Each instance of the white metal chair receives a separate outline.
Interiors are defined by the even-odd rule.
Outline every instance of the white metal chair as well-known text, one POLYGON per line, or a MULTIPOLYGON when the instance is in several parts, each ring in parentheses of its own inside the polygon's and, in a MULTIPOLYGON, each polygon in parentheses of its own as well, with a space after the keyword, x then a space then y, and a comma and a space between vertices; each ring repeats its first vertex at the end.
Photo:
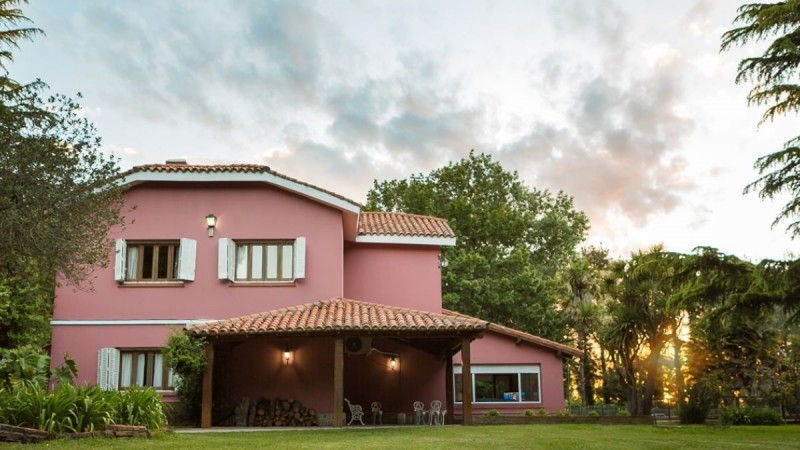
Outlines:
POLYGON ((443 424, 442 416, 441 411, 442 402, 438 400, 433 400, 430 405, 430 409, 429 414, 430 412, 429 423, 431 425, 439 425, 443 424))
POLYGON ((382 406, 380 402, 375 401, 371 403, 372 417, 372 424, 375 425, 377 420, 377 424, 382 424, 382 406))
POLYGON ((424 408, 424 403, 421 401, 415 401, 413 404, 415 423, 417 425, 421 425, 419 424, 425 423, 425 416, 426 412, 424 408))
POLYGON ((350 421, 346 425, 351 425, 355 421, 361 422, 361 425, 365 425, 362 419, 364 414, 362 406, 357 404, 353 404, 346 398, 343 399, 348 405, 351 415, 350 421))

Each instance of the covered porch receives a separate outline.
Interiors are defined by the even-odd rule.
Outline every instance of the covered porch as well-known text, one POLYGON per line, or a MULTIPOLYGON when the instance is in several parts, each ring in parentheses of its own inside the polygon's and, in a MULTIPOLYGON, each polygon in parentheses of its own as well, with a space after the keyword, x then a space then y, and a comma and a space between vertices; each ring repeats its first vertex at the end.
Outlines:
MULTIPOLYGON (((427 405, 434 400, 441 400, 443 409, 452 412, 444 417, 451 424, 454 408, 453 355, 461 351, 462 371, 470 371, 470 343, 483 335, 489 323, 475 318, 441 314, 339 298, 261 313, 190 326, 187 331, 206 338, 206 368, 203 380, 202 412, 201 427, 210 427, 225 419, 233 408, 245 398, 255 401, 260 398, 289 398, 315 410, 330 425, 341 428, 347 422, 345 397, 353 404, 361 405, 365 411, 364 422, 371 423, 370 403, 380 401, 385 419, 395 421, 398 414, 412 415, 414 401, 421 401, 427 405)), ((464 424, 471 424, 471 400, 463 403, 464 424)), ((462 398, 472 399, 471 385, 464 382, 462 398)))

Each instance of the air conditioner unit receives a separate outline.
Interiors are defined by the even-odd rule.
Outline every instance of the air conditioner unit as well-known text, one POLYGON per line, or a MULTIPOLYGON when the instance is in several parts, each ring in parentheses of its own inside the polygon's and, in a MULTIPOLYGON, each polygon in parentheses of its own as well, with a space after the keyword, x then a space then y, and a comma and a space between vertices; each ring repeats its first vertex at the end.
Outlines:
POLYGON ((345 349, 348 354, 366 354, 370 351, 371 347, 371 337, 351 337, 345 337, 344 343, 345 349))

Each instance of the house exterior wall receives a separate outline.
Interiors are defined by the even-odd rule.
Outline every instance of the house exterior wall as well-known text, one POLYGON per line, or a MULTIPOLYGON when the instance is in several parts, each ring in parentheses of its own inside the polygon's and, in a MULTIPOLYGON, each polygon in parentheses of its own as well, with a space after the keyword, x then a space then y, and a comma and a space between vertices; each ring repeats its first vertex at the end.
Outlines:
MULTIPOLYGON (((111 231, 110 239, 143 240, 177 240, 184 237, 196 241, 195 280, 157 286, 132 283, 121 284, 114 280, 114 247, 110 248, 111 266, 96 270, 91 291, 60 285, 56 290, 52 347, 54 365, 68 352, 79 365, 78 383, 97 383, 98 351, 102 348, 133 349, 156 349, 165 345, 168 334, 192 321, 223 319, 338 297, 438 313, 442 312, 439 246, 346 242, 342 211, 263 183, 170 183, 148 182, 126 190, 123 211, 127 226, 111 231), (306 238, 305 277, 289 285, 244 285, 218 279, 219 238, 246 240, 291 239, 306 238), (205 216, 213 213, 218 219, 214 237, 208 237, 205 216)), ((261 397, 292 397, 322 413, 333 410, 333 337, 305 337, 299 338, 254 338, 240 345, 217 348, 225 388, 215 392, 215 401, 235 405, 245 396, 254 401, 261 397), (282 358, 284 344, 290 347, 293 357, 288 365, 282 358)), ((372 345, 381 351, 363 355, 345 354, 344 395, 368 413, 371 401, 381 401, 385 412, 411 414, 413 401, 445 401, 445 361, 389 337, 373 336, 372 345), (390 369, 388 354, 399 354, 395 370, 390 369)), ((541 404, 474 404, 473 411, 495 408, 507 411, 544 407, 551 411, 563 408, 562 361, 551 351, 488 331, 484 338, 472 342, 472 364, 539 364, 541 369, 541 404)), ((176 400, 175 396, 167 392, 166 401, 176 400)))
MULTIPOLYGON (((114 279, 114 249, 110 248, 111 266, 95 271, 93 291, 77 290, 69 286, 57 287, 54 308, 54 321, 125 321, 158 320, 173 321, 178 328, 187 320, 222 319, 342 296, 343 292, 343 234, 341 212, 312 201, 263 184, 232 185, 168 184, 150 183, 126 190, 123 211, 127 224, 123 230, 113 230, 109 237, 131 240, 161 240, 189 238, 197 241, 195 280, 186 282, 181 286, 145 286, 117 283, 114 279), (289 286, 240 286, 217 278, 218 239, 225 237, 235 239, 292 239, 306 237, 306 277, 289 286), (214 213, 219 218, 214 237, 208 237, 205 216, 214 213)), ((52 353, 56 361, 68 351, 80 366, 79 382, 94 381, 98 350, 103 347, 162 347, 172 326, 166 325, 142 328, 136 326, 54 325, 52 353), (91 335, 92 339, 82 340, 79 336, 91 335)))
MULTIPOLYGON (((564 401, 563 366, 562 357, 552 350, 543 348, 523 341, 517 343, 516 339, 490 331, 481 339, 474 340, 471 345, 471 363, 473 367, 477 365, 490 365, 495 366, 500 370, 505 366, 538 365, 540 372, 540 394, 541 402, 515 402, 487 403, 477 402, 473 403, 473 413, 477 414, 490 409, 495 409, 504 413, 521 413, 528 408, 533 410, 544 408, 551 412, 564 409, 565 405, 564 401)), ((455 365, 462 365, 461 353, 457 353, 453 360, 455 365)), ((456 413, 461 414, 460 403, 456 403, 456 413)))
POLYGON ((438 313, 442 312, 441 293, 441 273, 439 267, 439 246, 429 246, 358 244, 350 244, 345 246, 344 257, 344 287, 345 297, 365 301, 438 313))

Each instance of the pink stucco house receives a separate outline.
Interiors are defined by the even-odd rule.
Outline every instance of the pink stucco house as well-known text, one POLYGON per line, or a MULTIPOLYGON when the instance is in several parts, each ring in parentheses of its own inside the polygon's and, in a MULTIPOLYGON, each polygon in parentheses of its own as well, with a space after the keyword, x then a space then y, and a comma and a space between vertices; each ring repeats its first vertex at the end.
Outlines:
POLYGON ((336 194, 256 165, 192 165, 179 161, 135 167, 123 174, 126 227, 112 230, 111 267, 96 270, 92 292, 59 286, 56 293, 52 337, 52 355, 70 354, 80 366, 79 382, 96 383, 106 389, 121 389, 133 385, 153 386, 164 394, 165 401, 177 401, 172 391, 174 379, 159 353, 169 333, 182 327, 207 339, 202 426, 212 426, 244 398, 291 397, 314 409, 332 425, 343 426, 346 416, 345 398, 368 409, 372 401, 380 401, 386 414, 411 413, 413 401, 442 400, 448 419, 471 423, 472 415, 488 408, 511 412, 543 408, 553 411, 564 407, 562 359, 579 355, 577 349, 441 308, 440 247, 455 245, 455 236, 445 220, 411 214, 362 212, 359 204, 336 194))

